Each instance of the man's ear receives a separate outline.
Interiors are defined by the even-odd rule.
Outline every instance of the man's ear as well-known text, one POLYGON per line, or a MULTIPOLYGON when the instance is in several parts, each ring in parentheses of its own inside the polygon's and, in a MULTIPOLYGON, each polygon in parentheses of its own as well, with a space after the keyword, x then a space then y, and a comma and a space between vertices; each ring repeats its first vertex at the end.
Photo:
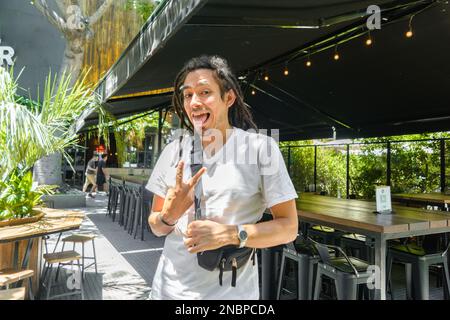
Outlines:
POLYGON ((226 97, 226 101, 225 101, 228 108, 229 108, 233 105, 236 100, 236 95, 234 91, 235 90, 230 89, 226 94, 225 99, 226 97))

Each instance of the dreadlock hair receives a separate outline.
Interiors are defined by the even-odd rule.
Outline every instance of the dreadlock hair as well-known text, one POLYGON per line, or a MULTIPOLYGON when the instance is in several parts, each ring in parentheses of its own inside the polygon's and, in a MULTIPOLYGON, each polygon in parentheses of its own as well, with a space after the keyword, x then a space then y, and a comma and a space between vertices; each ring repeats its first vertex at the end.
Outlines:
POLYGON ((176 113, 180 118, 182 123, 191 131, 193 131, 193 127, 189 120, 184 108, 184 98, 180 89, 189 73, 199 69, 207 69, 213 71, 213 75, 219 86, 222 100, 228 90, 233 90, 236 96, 235 102, 228 110, 228 118, 232 126, 240 128, 244 130, 253 129, 258 129, 253 120, 249 105, 244 102, 243 98, 243 94, 236 77, 232 72, 227 62, 224 58, 217 56, 211 56, 203 55, 191 59, 186 63, 176 77, 174 84, 174 93, 172 99, 172 103, 176 113))

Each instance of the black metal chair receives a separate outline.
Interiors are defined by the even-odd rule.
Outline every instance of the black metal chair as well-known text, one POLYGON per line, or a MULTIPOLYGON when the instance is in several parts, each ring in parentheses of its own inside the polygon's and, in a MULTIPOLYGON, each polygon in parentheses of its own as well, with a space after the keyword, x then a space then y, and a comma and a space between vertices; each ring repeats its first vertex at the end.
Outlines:
MULTIPOLYGON (((314 299, 317 300, 320 296, 322 285, 322 276, 326 276, 332 279, 334 282, 336 290, 336 296, 338 300, 356 300, 358 296, 358 289, 365 289, 369 281, 369 278, 373 276, 373 272, 368 271, 369 264, 367 262, 357 258, 349 256, 339 246, 322 244, 310 239, 314 245, 319 255, 320 259, 317 266, 316 280, 314 294, 314 299), (339 256, 333 257, 330 254, 329 248, 339 252, 339 256)), ((362 297, 362 293, 367 291, 360 290, 359 293, 360 293, 359 297, 362 297)))
MULTIPOLYGON (((110 180, 110 188, 107 214, 111 217, 114 222, 116 218, 116 213, 119 205, 122 200, 123 194, 123 183, 118 183, 114 180, 110 180)), ((120 206, 119 209, 120 211, 120 206)))
POLYGON ((435 252, 428 250, 426 241, 431 238, 424 237, 424 245, 419 246, 412 243, 395 245, 389 248, 387 258, 387 281, 391 288, 391 298, 394 298, 394 290, 391 277, 392 271, 392 266, 394 262, 399 262, 405 264, 406 268, 406 274, 407 298, 411 298, 419 300, 429 300, 429 276, 430 266, 441 264, 444 270, 443 275, 445 282, 443 280, 444 296, 447 300, 450 295, 450 283, 448 259, 448 253, 450 242, 447 246, 444 251, 435 252))
POLYGON ((279 271, 277 290, 277 300, 281 298, 282 285, 286 277, 286 266, 288 261, 297 263, 297 271, 296 275, 297 283, 297 300, 312 300, 315 268, 319 259, 314 249, 310 244, 303 240, 301 240, 296 243, 291 243, 285 246, 282 251, 281 264, 279 271))

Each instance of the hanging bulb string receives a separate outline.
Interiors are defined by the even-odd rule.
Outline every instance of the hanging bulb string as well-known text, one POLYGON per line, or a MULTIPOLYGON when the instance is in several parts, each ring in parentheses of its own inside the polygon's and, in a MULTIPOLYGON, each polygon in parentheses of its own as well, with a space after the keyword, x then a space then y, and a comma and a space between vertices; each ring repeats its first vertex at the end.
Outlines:
MULTIPOLYGON (((366 29, 365 24, 350 29, 321 41, 300 49, 294 53, 291 53, 289 57, 283 62, 274 62, 273 64, 264 66, 264 69, 261 68, 259 72, 263 72, 265 80, 269 81, 269 71, 276 70, 275 72, 280 72, 280 64, 284 65, 282 71, 285 76, 289 75, 291 71, 287 68, 287 64, 289 64, 306 59, 306 66, 309 67, 312 65, 311 56, 334 47, 335 49, 335 60, 339 60, 340 56, 337 50, 337 46, 357 38, 367 35, 365 44, 370 47, 373 43, 373 37, 370 29, 366 29), (334 43, 326 44, 331 41, 334 43), (319 46, 324 45, 323 48, 319 46)), ((437 5, 437 3, 433 3, 410 15, 408 23, 408 29, 409 27, 407 38, 412 37, 413 34, 412 21, 416 15, 437 5)), ((396 18, 398 19, 387 21, 383 21, 382 24, 387 25, 398 23, 402 18, 396 18)))

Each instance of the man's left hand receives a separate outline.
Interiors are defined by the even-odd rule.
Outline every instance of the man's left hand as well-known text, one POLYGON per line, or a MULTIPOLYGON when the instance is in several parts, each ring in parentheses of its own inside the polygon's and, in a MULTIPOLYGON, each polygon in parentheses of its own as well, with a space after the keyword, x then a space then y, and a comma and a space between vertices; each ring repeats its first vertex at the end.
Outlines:
POLYGON ((190 253, 194 253, 217 249, 226 245, 239 245, 239 241, 237 237, 237 228, 233 225, 227 225, 208 220, 198 220, 190 223, 188 226, 184 243, 190 253))

